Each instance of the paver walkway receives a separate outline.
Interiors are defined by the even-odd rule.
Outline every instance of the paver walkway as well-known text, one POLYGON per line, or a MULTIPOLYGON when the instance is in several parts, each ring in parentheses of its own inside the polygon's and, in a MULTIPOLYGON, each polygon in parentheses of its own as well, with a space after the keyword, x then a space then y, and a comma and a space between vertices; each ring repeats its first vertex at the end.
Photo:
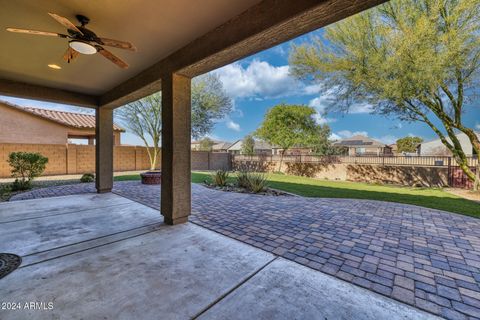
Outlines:
MULTIPOLYGON (((192 184, 192 222, 207 228, 352 283, 449 319, 480 319, 480 219, 410 205, 366 200, 305 198, 301 197, 274 197, 222 192, 206 188, 200 185, 192 184)), ((160 186, 145 186, 136 181, 114 183, 114 192, 156 208, 160 206, 160 186)), ((90 192, 94 191, 94 184, 81 184, 69 187, 57 187, 36 190, 15 196, 13 200, 90 192)))

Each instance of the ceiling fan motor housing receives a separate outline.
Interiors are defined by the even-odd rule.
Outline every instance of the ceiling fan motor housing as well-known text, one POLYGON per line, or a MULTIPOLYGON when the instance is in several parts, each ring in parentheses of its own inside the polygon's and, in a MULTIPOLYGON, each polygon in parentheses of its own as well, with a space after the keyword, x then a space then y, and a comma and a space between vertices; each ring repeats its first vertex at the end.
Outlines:
POLYGON ((77 19, 80 23, 82 27, 88 24, 90 20, 89 18, 83 15, 79 14, 77 14, 76 17, 77 19))

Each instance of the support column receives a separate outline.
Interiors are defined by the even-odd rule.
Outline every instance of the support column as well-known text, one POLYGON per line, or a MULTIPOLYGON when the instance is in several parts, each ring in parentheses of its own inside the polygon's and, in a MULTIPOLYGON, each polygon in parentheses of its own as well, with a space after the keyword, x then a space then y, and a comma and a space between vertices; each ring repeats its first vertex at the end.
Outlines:
POLYGON ((111 109, 98 107, 96 110, 96 146, 95 144, 96 155, 95 159, 96 163, 96 188, 98 193, 111 192, 113 185, 113 110, 111 109))
POLYGON ((191 136, 191 79, 177 74, 167 74, 162 77, 162 149, 161 166, 162 174, 161 197, 161 212, 164 217, 164 223, 172 225, 187 222, 191 209, 191 156, 190 152, 191 136))

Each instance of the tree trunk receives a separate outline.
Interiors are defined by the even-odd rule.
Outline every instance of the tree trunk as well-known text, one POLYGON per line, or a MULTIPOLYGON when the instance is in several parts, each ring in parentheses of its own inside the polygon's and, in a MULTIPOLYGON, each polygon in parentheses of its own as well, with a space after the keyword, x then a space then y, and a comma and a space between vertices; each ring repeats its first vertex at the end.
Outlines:
MULTIPOLYGON (((469 139, 473 149, 477 155, 477 158, 480 157, 480 144, 480 140, 474 130, 467 128, 463 126, 457 126, 457 130, 458 129, 464 133, 469 139)), ((473 190, 475 191, 479 191, 480 187, 480 158, 477 161, 476 172, 473 178, 473 179, 469 177, 473 182, 473 190)))
POLYGON ((281 173, 283 159, 284 155, 285 149, 281 151, 281 157, 279 167, 279 172, 281 173))
POLYGON ((480 158, 478 159, 477 160, 476 171, 475 176, 475 180, 473 186, 473 191, 478 192, 480 189, 480 158))

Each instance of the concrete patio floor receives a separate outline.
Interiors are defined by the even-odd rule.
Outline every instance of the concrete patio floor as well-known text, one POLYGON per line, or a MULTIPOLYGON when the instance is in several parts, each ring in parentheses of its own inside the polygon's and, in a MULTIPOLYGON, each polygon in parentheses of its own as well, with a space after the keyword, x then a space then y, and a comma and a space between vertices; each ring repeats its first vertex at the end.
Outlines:
MULTIPOLYGON (((480 320, 480 219, 422 207, 398 203, 369 200, 261 196, 214 190, 198 184, 192 184, 192 214, 189 220, 195 224, 305 266, 447 319, 456 320, 480 320)), ((160 185, 143 185, 138 181, 124 181, 114 183, 114 193, 158 210, 160 206, 160 185)), ((77 194, 94 194, 94 185, 89 183, 38 189, 16 195, 10 200, 32 199, 77 194)))
POLYGON ((0 295, 2 303, 20 303, 23 309, 25 303, 33 302, 54 303, 51 310, 0 310, 0 319, 188 319, 198 317, 202 319, 326 319, 433 319, 433 316, 406 305, 243 243, 190 223, 171 227, 163 225, 158 211, 114 194, 86 194, 80 195, 4 203, 0 204, 0 251, 22 255, 23 262, 20 268, 0 280, 0 295))

